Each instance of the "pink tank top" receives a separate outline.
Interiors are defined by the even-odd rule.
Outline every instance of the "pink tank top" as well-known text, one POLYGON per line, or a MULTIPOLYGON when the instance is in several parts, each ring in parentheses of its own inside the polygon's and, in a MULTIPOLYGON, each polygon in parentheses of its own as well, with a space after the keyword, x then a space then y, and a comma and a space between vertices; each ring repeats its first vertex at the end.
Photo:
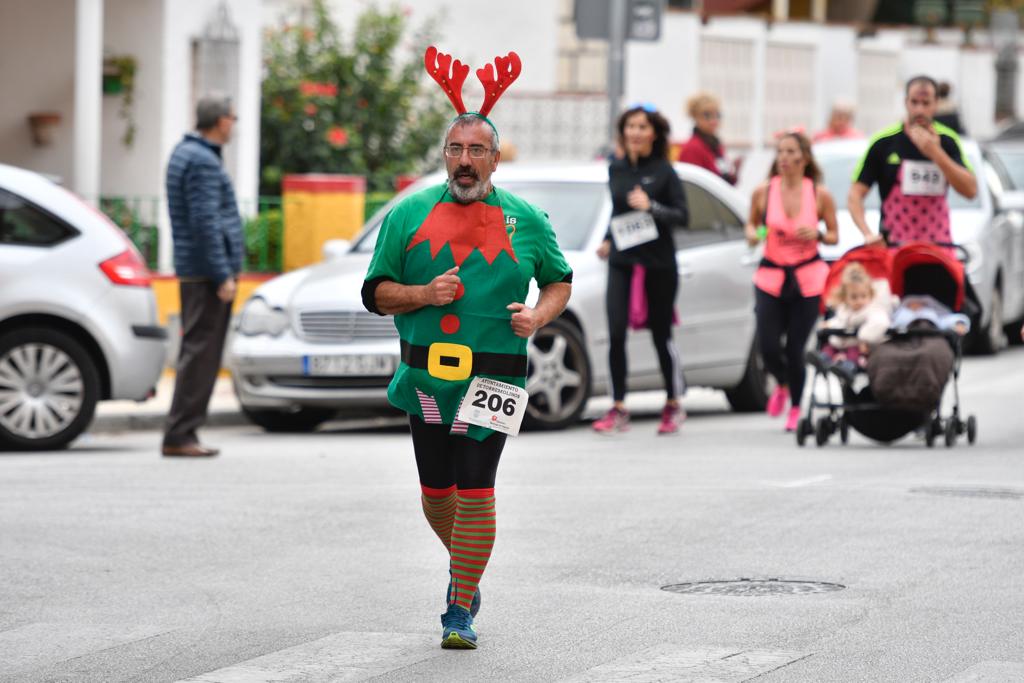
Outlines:
POLYGON ((814 182, 809 178, 803 178, 802 183, 800 208, 797 216, 792 218, 786 215, 781 194, 781 177, 775 176, 770 179, 768 188, 766 224, 768 231, 765 244, 764 259, 774 265, 763 265, 755 272, 754 283, 757 288, 777 298, 781 293, 786 275, 784 267, 799 264, 794 273, 801 296, 806 297, 818 296, 822 293, 829 268, 825 262, 817 259, 818 253, 817 241, 802 240, 796 236, 796 229, 801 226, 816 227, 819 221, 814 182))

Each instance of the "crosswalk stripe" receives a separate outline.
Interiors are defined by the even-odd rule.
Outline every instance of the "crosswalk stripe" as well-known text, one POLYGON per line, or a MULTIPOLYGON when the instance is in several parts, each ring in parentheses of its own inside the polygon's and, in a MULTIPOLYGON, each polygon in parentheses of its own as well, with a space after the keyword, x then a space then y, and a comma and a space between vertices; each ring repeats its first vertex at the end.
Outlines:
POLYGON ((340 632, 320 639, 288 648, 177 682, 184 683, 313 683, 362 681, 442 654, 437 637, 424 634, 353 632, 340 632))
POLYGON ((742 650, 735 648, 723 648, 700 650, 684 650, 681 646, 672 644, 660 644, 592 668, 578 675, 563 680, 563 683, 638 681, 673 681, 679 683, 740 683, 809 657, 810 653, 790 651, 742 650))

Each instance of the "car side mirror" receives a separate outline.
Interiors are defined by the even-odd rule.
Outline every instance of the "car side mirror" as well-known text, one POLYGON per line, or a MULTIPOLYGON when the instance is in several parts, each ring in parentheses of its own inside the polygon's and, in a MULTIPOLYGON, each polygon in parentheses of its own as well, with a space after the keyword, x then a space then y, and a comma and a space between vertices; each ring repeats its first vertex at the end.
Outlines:
POLYGON ((998 198, 998 206, 1001 211, 1020 211, 1024 212, 1024 191, 1006 191, 998 198))
POLYGON ((322 249, 322 256, 324 261, 334 261, 339 259, 349 252, 351 245, 350 240, 338 239, 332 239, 324 242, 322 249))

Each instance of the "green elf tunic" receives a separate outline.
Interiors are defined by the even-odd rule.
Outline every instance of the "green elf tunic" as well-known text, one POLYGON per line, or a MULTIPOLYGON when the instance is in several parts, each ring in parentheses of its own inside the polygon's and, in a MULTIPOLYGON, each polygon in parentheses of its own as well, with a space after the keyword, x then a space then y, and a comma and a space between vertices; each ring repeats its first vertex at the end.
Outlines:
POLYGON ((492 434, 492 430, 460 422, 455 417, 472 379, 478 375, 526 388, 526 341, 512 332, 508 304, 525 301, 531 278, 541 287, 554 283, 571 281, 572 272, 559 248, 546 214, 511 193, 495 188, 484 201, 465 205, 455 202, 444 184, 415 193, 394 207, 384 219, 366 277, 368 283, 387 280, 406 285, 425 285, 458 264, 461 283, 452 304, 426 307, 394 317, 402 348, 401 361, 388 389, 390 404, 429 423, 450 425, 452 434, 464 434, 479 441, 492 434))

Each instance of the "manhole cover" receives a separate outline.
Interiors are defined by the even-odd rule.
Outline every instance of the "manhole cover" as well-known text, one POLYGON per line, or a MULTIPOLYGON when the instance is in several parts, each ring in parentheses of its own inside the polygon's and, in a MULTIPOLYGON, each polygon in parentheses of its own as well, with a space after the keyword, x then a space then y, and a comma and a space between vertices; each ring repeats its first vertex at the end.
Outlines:
POLYGON ((740 578, 733 580, 715 580, 685 583, 663 586, 661 590, 684 594, 723 595, 747 597, 754 597, 768 595, 791 595, 832 592, 845 589, 844 585, 835 583, 775 578, 759 579, 740 578))
POLYGON ((910 492, 944 496, 979 498, 988 498, 1012 500, 1024 499, 1024 491, 1015 489, 976 487, 920 487, 909 490, 910 492))

